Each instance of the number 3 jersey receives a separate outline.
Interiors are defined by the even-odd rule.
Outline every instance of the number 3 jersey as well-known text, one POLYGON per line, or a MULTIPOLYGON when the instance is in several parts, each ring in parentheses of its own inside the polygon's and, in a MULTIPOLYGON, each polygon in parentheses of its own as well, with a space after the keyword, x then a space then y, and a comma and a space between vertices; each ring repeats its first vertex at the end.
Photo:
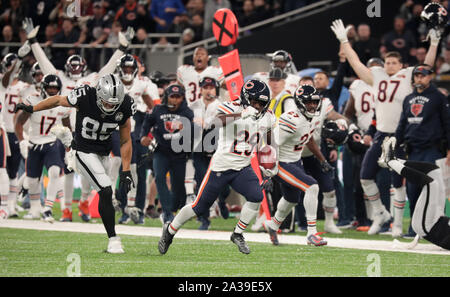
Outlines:
MULTIPOLYGON (((28 132, 29 138, 29 142, 35 144, 43 144, 50 143, 56 141, 56 137, 50 133, 51 128, 56 124, 61 124, 61 120, 70 116, 70 109, 63 107, 57 107, 52 109, 35 112, 32 113, 30 117, 30 124, 28 132)), ((36 105, 43 100, 41 96, 29 96, 23 101, 27 104, 32 106, 36 105)))
MULTIPOLYGON (((262 118, 255 120, 250 117, 245 119, 240 119, 233 120, 230 118, 228 124, 220 128, 217 150, 212 157, 211 164, 211 170, 218 172, 229 170, 239 170, 250 165, 253 152, 257 145, 261 143, 266 133, 274 128, 276 124, 276 119, 271 111, 267 111, 262 118)), ((219 105, 218 110, 218 115, 223 114, 227 114, 240 113, 243 109, 238 100, 231 102, 226 102, 219 105)))
POLYGON ((105 156, 109 154, 112 148, 112 143, 111 134, 116 128, 125 124, 128 119, 135 113, 135 105, 133 99, 126 94, 121 105, 113 114, 109 115, 104 114, 97 105, 96 89, 84 84, 84 86, 76 88, 68 95, 68 103, 77 108, 75 130, 75 136, 72 145, 73 149, 87 153, 93 153, 105 156))

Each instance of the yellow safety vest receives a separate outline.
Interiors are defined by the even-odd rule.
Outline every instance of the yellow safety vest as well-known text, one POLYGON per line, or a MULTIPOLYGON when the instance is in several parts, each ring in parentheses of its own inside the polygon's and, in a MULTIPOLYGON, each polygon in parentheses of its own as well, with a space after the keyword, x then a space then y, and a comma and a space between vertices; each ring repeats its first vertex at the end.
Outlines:
POLYGON ((286 93, 278 99, 277 98, 273 98, 270 103, 269 108, 274 113, 277 118, 279 118, 284 111, 283 105, 283 101, 287 98, 292 98, 292 95, 288 93, 286 93))

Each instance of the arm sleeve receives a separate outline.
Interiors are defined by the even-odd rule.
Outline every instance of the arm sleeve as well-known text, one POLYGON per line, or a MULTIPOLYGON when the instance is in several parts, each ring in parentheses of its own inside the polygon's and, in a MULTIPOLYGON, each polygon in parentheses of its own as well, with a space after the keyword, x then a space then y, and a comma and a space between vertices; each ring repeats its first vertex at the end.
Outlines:
POLYGON ((33 54, 37 61, 44 75, 51 74, 57 74, 57 70, 50 61, 47 57, 45 53, 39 44, 36 42, 31 45, 31 47, 33 54))

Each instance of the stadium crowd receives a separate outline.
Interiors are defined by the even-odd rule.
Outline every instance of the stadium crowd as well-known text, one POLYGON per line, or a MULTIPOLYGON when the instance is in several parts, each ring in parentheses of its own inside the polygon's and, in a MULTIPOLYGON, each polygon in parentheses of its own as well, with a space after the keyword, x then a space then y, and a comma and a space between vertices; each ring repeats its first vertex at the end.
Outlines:
MULTIPOLYGON (((212 1, 196 0, 81 0, 77 19, 67 15, 69 2, 62 0, 8 0, 0 3, 1 42, 21 42, 21 47, 3 45, 0 49, 2 61, 2 112, 4 122, 8 111, 7 93, 17 82, 11 74, 21 71, 17 76, 30 88, 34 85, 39 94, 50 96, 52 83, 59 84, 58 94, 68 95, 63 88, 78 88, 88 73, 116 73, 125 86, 125 91, 137 104, 133 119, 133 158, 131 168, 135 189, 130 191, 113 186, 113 202, 116 210, 122 213, 119 223, 143 224, 144 217, 161 219, 163 223, 172 222, 176 213, 189 203, 196 205, 196 197, 203 189, 202 179, 209 176, 208 165, 213 152, 202 154, 178 152, 171 145, 165 133, 176 134, 186 126, 176 120, 183 117, 203 128, 203 135, 213 127, 206 122, 215 117, 211 109, 217 109, 224 94, 222 69, 209 65, 208 50, 202 47, 195 48, 192 65, 183 65, 169 73, 147 68, 133 51, 127 48, 129 44, 157 44, 167 50, 173 42, 186 45, 212 36, 212 16, 218 8, 229 8, 234 11, 241 27, 305 6, 317 1, 216 0, 212 1), (81 43, 100 48, 104 45, 111 47, 106 66, 99 64, 99 52, 91 50, 85 57, 79 56, 81 43), (147 33, 181 33, 181 39, 163 36, 150 41, 147 33), (70 87, 63 79, 44 80, 50 73, 64 73, 73 83, 70 87), (166 121, 158 121, 158 114, 171 113, 170 128, 166 121), (70 49, 51 47, 59 43, 74 44, 70 49), (40 25, 40 30, 33 32, 31 24, 40 25), (20 69, 14 68, 20 58, 22 65, 20 69)), ((403 233, 401 220, 406 202, 400 196, 408 196, 411 218, 421 191, 408 184, 406 190, 403 181, 398 185, 391 181, 392 170, 377 163, 383 140, 378 135, 399 137, 397 128, 377 131, 381 116, 374 110, 375 102, 381 91, 368 88, 369 101, 357 94, 365 87, 357 85, 363 80, 361 67, 382 67, 392 58, 411 71, 409 89, 418 88, 423 84, 415 82, 416 76, 432 77, 450 73, 450 37, 447 28, 435 36, 430 36, 430 28, 421 17, 428 1, 405 0, 392 23, 392 29, 380 38, 372 37, 369 24, 345 24, 345 38, 338 34, 340 27, 336 25, 332 28, 341 43, 338 66, 335 77, 325 71, 316 71, 310 76, 300 76, 290 70, 295 58, 282 49, 272 53, 271 68, 251 76, 267 83, 272 101, 270 109, 278 117, 291 107, 287 101, 297 96, 299 86, 310 85, 325 101, 320 105, 324 113, 321 126, 313 138, 319 147, 320 153, 305 148, 302 154, 304 170, 319 185, 317 219, 325 219, 325 232, 340 234, 342 228, 351 228, 371 234, 389 231, 395 236, 415 237, 416 233, 411 226, 403 233), (378 144, 378 155, 370 160, 364 156, 374 144, 378 144), (349 89, 350 96, 343 101, 338 101, 344 87, 349 89), (372 160, 376 168, 364 170, 372 160), (347 134, 341 137, 340 130, 345 130, 347 134), (347 44, 354 50, 354 57, 347 44)), ((450 115, 448 111, 448 90, 440 88, 435 93, 422 95, 446 98, 446 108, 436 110, 441 120, 426 127, 435 133, 433 139, 423 139, 425 144, 414 138, 408 138, 410 121, 403 119, 402 136, 408 139, 406 153, 420 161, 432 162, 444 157, 450 165, 450 154, 445 142, 450 136, 450 115)), ((295 212, 280 213, 279 206, 284 207, 282 181, 273 180, 264 188, 270 195, 270 215, 283 220, 267 222, 261 209, 251 229, 268 231, 276 245, 276 230, 293 231, 296 225, 302 232, 310 229, 312 222, 302 202, 295 206, 295 212)), ((16 216, 21 208, 16 201, 18 196, 26 198, 21 207, 30 208, 30 218, 38 218, 41 214, 31 213, 30 200, 36 200, 36 193, 30 193, 24 178, 26 154, 18 144, 11 153, 23 157, 15 176, 9 175, 8 216, 16 216), (18 195, 23 186, 26 192, 18 195)), ((201 230, 207 230, 211 223, 209 216, 230 217, 230 206, 226 202, 231 188, 225 184, 210 211, 197 216, 201 230)), ((123 150, 113 147, 111 155, 111 179, 114 186, 118 176, 122 180, 120 155, 123 150)), ((89 184, 84 181, 79 208, 84 221, 90 221, 88 205, 89 184)), ((39 192, 43 199, 44 219, 52 222, 52 203, 47 190, 47 197, 39 192)), ((62 221, 72 221, 71 201, 60 202, 63 213, 62 221)), ((14 130, 6 132, 20 134, 19 141, 23 138, 17 127, 23 128, 27 119, 17 116, 14 130)), ((318 236, 311 239, 314 245, 323 245, 324 241, 318 236)), ((310 193, 305 189, 300 201, 310 199, 310 193)), ((64 192, 61 180, 53 194, 64 192)), ((448 1, 432 1, 448 8, 448 1)), ((415 105, 417 115, 422 112, 424 102, 420 108, 415 105)), ((366 80, 378 80, 377 75, 366 80)), ((9 169, 6 160, 2 167, 9 169)), ((49 175, 57 176, 47 168, 49 175)), ((73 117, 69 113, 62 119, 73 117)), ((17 90, 19 98, 23 90, 17 90)), ((72 131, 76 125, 72 119, 72 131)))

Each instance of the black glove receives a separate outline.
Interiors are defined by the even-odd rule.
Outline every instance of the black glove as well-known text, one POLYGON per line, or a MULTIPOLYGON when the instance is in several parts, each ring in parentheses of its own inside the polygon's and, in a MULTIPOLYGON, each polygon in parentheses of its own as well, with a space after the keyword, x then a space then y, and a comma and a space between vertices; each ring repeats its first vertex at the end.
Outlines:
POLYGON ((24 111, 29 113, 33 113, 33 106, 31 105, 27 105, 23 103, 18 103, 15 108, 14 111, 16 113, 20 110, 24 110, 24 111))
POLYGON ((267 192, 265 193, 269 193, 273 191, 273 182, 271 178, 269 177, 264 177, 261 183, 261 187, 267 192))
POLYGON ((131 173, 131 171, 123 171, 121 172, 120 173, 120 178, 119 187, 123 187, 126 191, 127 194, 128 192, 132 189, 130 188, 135 186, 134 183, 131 173))
POLYGON ((320 163, 321 169, 324 173, 329 174, 334 178, 334 169, 335 171, 334 167, 333 167, 326 161, 324 161, 320 163))

